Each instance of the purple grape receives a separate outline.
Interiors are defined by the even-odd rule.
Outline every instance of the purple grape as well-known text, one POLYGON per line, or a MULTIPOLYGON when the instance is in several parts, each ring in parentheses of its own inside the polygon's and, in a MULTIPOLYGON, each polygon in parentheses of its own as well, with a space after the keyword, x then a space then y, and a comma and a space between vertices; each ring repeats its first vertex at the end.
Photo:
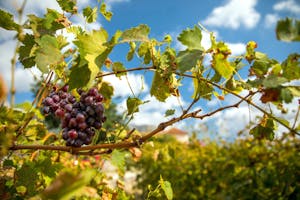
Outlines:
POLYGON ((93 124, 96 129, 100 129, 102 127, 102 123, 98 121, 95 121, 94 124, 93 124))
POLYGON ((104 111, 104 108, 102 103, 97 103, 95 107, 95 111, 97 114, 98 115, 102 115, 104 111))
POLYGON ((95 97, 95 100, 98 102, 102 102, 103 100, 103 96, 101 94, 97 94, 95 97))
POLYGON ((52 96, 53 101, 56 103, 58 103, 60 101, 60 97, 56 94, 52 96))
POLYGON ((85 116, 81 113, 77 113, 76 117, 76 121, 79 123, 86 121, 85 120, 85 116))
POLYGON ((69 86, 68 85, 64 85, 61 89, 63 92, 67 92, 69 88, 69 86))
POLYGON ((86 109, 87 114, 91 116, 93 116, 95 113, 94 109, 90 106, 89 105, 86 109))
POLYGON ((96 87, 92 88, 87 91, 81 89, 77 89, 77 91, 80 96, 79 101, 70 93, 68 91, 69 85, 65 85, 62 87, 54 86, 48 97, 45 98, 42 103, 44 107, 42 110, 44 114, 52 114, 57 117, 61 119, 62 134, 62 138, 66 141, 67 146, 79 147, 83 145, 83 144, 87 145, 91 144, 93 136, 95 135, 95 129, 100 129, 102 125, 106 118, 103 115, 104 111, 104 107, 102 103, 103 97, 98 91, 96 87))
POLYGON ((84 99, 84 103, 87 105, 92 105, 94 101, 94 98, 92 96, 88 96, 84 99))
POLYGON ((79 131, 78 134, 78 138, 82 140, 85 140, 87 138, 87 134, 81 131, 79 131))
POLYGON ((76 118, 71 118, 69 121, 68 126, 71 128, 75 128, 77 125, 76 118))
POLYGON ((87 124, 84 122, 82 122, 78 124, 78 128, 81 130, 83 130, 87 128, 87 124))
POLYGON ((98 92, 97 88, 91 88, 88 92, 88 94, 92 96, 95 96, 99 93, 98 92))
POLYGON ((55 116, 60 117, 58 118, 63 118, 65 114, 64 110, 62 108, 58 108, 55 112, 55 116))
POLYGON ((72 129, 69 131, 68 130, 68 134, 69 138, 74 139, 76 139, 78 136, 78 134, 76 130, 72 129))
POLYGON ((69 112, 73 111, 72 110, 72 104, 66 104, 64 107, 65 110, 69 112))
POLYGON ((50 97, 46 97, 43 102, 45 106, 51 106, 54 102, 52 98, 50 97))

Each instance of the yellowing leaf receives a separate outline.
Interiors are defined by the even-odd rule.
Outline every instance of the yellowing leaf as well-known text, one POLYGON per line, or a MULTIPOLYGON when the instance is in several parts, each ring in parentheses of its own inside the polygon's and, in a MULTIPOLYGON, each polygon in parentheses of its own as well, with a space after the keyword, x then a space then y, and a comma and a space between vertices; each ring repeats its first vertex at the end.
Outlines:
POLYGON ((144 41, 148 41, 148 35, 150 31, 150 29, 147 25, 141 24, 140 26, 134 27, 123 32, 122 36, 121 37, 121 42, 144 41))

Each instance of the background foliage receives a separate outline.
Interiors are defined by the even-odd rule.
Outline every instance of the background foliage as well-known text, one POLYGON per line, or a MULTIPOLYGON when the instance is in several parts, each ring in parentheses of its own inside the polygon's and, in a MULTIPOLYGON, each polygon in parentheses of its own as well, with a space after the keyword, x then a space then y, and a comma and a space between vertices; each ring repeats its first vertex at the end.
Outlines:
MULTIPOLYGON (((281 199, 300 199, 300 164, 298 163, 300 143, 299 139, 291 138, 284 141, 278 140, 271 142, 249 139, 239 139, 232 143, 225 142, 201 141, 194 139, 188 144, 181 143, 171 137, 162 136, 154 140, 153 145, 147 144, 142 149, 143 155, 137 163, 132 163, 130 166, 140 172, 138 178, 138 182, 137 187, 142 189, 143 193, 140 199, 144 199, 147 195, 147 189, 148 185, 155 185, 160 176, 167 180, 171 183, 174 194, 174 199, 281 199)), ((165 199, 160 197, 155 198, 156 199, 165 199)))

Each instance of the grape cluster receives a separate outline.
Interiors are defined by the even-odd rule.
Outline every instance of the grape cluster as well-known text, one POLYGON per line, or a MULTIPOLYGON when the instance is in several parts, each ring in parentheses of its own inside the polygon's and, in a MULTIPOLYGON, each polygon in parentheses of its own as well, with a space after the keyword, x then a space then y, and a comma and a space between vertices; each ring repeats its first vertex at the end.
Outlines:
POLYGON ((103 123, 106 119, 104 115, 104 108, 102 102, 104 97, 98 92, 97 88, 92 88, 86 91, 79 89, 77 91, 81 98, 77 101, 75 97, 70 93, 68 93, 68 85, 66 85, 61 88, 57 90, 55 86, 48 96, 42 101, 44 114, 53 114, 57 117, 61 119, 62 129, 63 127, 62 138, 66 141, 66 145, 69 146, 79 147, 85 144, 86 145, 90 144, 94 135, 95 135, 95 130, 101 128, 103 123))

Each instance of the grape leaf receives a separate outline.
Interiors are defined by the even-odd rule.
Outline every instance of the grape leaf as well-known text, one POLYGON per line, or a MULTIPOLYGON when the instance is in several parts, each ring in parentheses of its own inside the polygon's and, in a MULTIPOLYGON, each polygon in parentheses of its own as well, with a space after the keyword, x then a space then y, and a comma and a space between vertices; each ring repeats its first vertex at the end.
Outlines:
POLYGON ((132 29, 125 30, 121 36, 121 42, 127 42, 144 41, 148 41, 148 35, 150 31, 150 29, 147 25, 143 24, 140 25, 136 27, 130 28, 132 29))
POLYGON ((173 189, 172 191, 171 183, 168 181, 163 180, 162 176, 160 176, 160 178, 159 183, 162 189, 168 200, 172 200, 173 198, 173 189))
POLYGON ((21 168, 17 171, 16 172, 17 181, 16 185, 19 186, 25 186, 28 194, 32 195, 36 193, 36 187, 34 183, 37 181, 38 177, 38 175, 35 169, 35 165, 31 163, 24 163, 21 168))
POLYGON ((180 51, 177 56, 176 60, 178 69, 179 69, 181 73, 183 73, 191 69, 196 66, 196 65, 198 61, 203 59, 203 52, 202 50, 194 49, 192 50, 190 50, 180 51))
POLYGON ((83 14, 86 19, 86 20, 88 23, 92 23, 96 21, 97 19, 97 7, 94 7, 93 9, 89 6, 83 9, 83 14))
POLYGON ((15 30, 17 31, 19 29, 20 25, 14 22, 13 17, 13 15, 1 9, 0 10, 0 27, 1 27, 7 30, 15 30))
MULTIPOLYGON (((201 79, 195 78, 193 79, 194 91, 192 97, 194 99, 199 98, 201 97, 206 99, 211 100, 212 93, 213 89, 213 87, 205 82, 200 80, 201 79)), ((196 76, 197 78, 197 74, 193 73, 195 77, 196 76)))
POLYGON ((204 51, 204 49, 201 45, 202 36, 201 29, 200 31, 199 27, 195 26, 194 29, 189 29, 185 30, 181 33, 177 39, 184 45, 188 47, 189 50, 197 49, 203 51, 204 51))
POLYGON ((106 7, 107 7, 105 3, 102 3, 100 7, 100 12, 107 21, 110 21, 113 15, 113 13, 109 11, 107 11, 106 7))
POLYGON ((115 150, 117 149, 113 150, 111 157, 111 163, 119 169, 121 173, 124 173, 125 169, 125 158, 126 152, 117 150, 115 150))
POLYGON ((70 199, 77 195, 79 193, 81 194, 82 189, 84 189, 95 176, 97 171, 90 169, 82 171, 80 174, 76 174, 69 172, 63 172, 60 174, 58 176, 41 194, 42 199, 58 199, 65 200, 70 199))
POLYGON ((166 110, 166 111, 164 116, 167 117, 173 115, 174 115, 175 111, 175 109, 170 109, 166 110))
POLYGON ((300 86, 287 86, 289 87, 285 87, 289 90, 290 90, 291 94, 296 97, 300 97, 300 86))
POLYGON ((69 76, 69 80, 68 85, 69 83, 69 88, 71 89, 83 87, 89 83, 91 79, 91 72, 88 66, 88 64, 84 64, 86 65, 79 66, 75 66, 71 68, 71 72, 69 76))
POLYGON ((58 43, 55 37, 49 35, 45 35, 38 39, 37 42, 39 46, 36 51, 36 55, 35 59, 37 67, 39 68, 41 72, 45 73, 48 72, 48 68, 46 68, 50 65, 56 65, 61 62, 63 61, 63 57, 58 46, 58 43))
POLYGON ((156 71, 153 79, 151 88, 150 92, 151 96, 155 96, 156 99, 162 102, 164 102, 170 95, 170 90, 163 77, 157 72, 156 71))
POLYGON ((119 72, 122 71, 126 70, 125 66, 120 62, 114 62, 113 65, 112 70, 113 68, 113 70, 116 74, 117 77, 122 77, 120 76, 126 75, 126 72, 119 72))
POLYGON ((127 61, 131 61, 133 58, 135 52, 136 44, 134 42, 131 42, 129 43, 130 47, 130 51, 129 49, 126 59, 127 57, 127 61))
POLYGON ((76 4, 76 0, 57 0, 57 2, 62 9, 63 10, 70 13, 74 14, 77 13, 77 9, 75 9, 76 4))
POLYGON ((288 82, 288 80, 286 78, 282 77, 281 77, 274 75, 270 74, 272 75, 267 76, 265 79, 264 78, 262 82, 263 86, 265 86, 267 88, 275 88, 283 84, 284 83, 288 82))
POLYGON ((286 18, 287 19, 280 20, 277 22, 276 31, 276 35, 278 40, 287 41, 285 42, 296 41, 300 41, 300 20, 296 19, 286 18))
POLYGON ((282 76, 288 79, 289 80, 300 79, 300 54, 294 53, 295 54, 290 54, 286 60, 282 62, 281 66, 282 68, 282 76))
POLYGON ((218 73, 223 77, 227 79, 230 79, 233 74, 234 70, 230 63, 224 55, 220 53, 216 53, 218 54, 213 54, 213 57, 212 66, 217 72, 218 73))
POLYGON ((29 34, 26 34, 24 37, 23 42, 22 40, 23 45, 19 47, 19 61, 23 64, 24 68, 29 68, 35 65, 35 55, 33 55, 32 50, 34 50, 34 45, 36 44, 34 40, 34 36, 29 34))
POLYGON ((108 36, 107 32, 103 29, 98 30, 94 30, 88 34, 78 35, 74 43, 78 48, 80 55, 80 63, 88 63, 86 64, 77 64, 79 65, 73 68, 74 72, 71 71, 70 78, 71 83, 70 88, 75 88, 75 85, 81 87, 87 85, 91 85, 98 73, 104 62, 111 49, 108 49, 104 44, 107 42, 108 36), (83 69, 84 78, 82 74, 80 75, 80 69, 83 69), (78 79, 82 79, 83 82, 78 82, 77 83, 78 79), (76 76, 81 76, 81 78, 78 77, 76 76))
POLYGON ((293 99, 294 96, 293 95, 291 91, 287 88, 282 88, 280 91, 280 100, 284 101, 286 103, 291 103, 293 99))
POLYGON ((127 102, 126 101, 127 107, 128 115, 130 115, 134 113, 139 111, 139 105, 143 104, 143 103, 139 98, 133 97, 135 98, 128 97, 127 102))
POLYGON ((103 95, 104 99, 104 102, 106 105, 110 105, 110 102, 112 98, 114 92, 114 88, 107 82, 102 82, 101 85, 99 92, 103 95))

